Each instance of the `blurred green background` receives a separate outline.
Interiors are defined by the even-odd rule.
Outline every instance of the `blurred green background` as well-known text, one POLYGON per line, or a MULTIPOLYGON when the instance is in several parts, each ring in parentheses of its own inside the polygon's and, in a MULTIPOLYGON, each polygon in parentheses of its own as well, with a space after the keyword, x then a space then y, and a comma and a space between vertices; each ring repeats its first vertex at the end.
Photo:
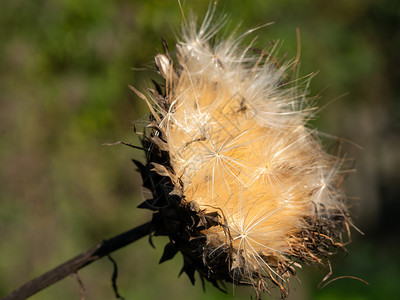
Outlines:
MULTIPOLYGON (((144 159, 142 154, 124 146, 104 147, 101 143, 120 141, 138 143, 132 129, 132 121, 144 119, 147 111, 143 103, 126 87, 131 84, 142 90, 155 78, 153 56, 162 50, 160 38, 165 38, 173 49, 175 34, 179 32, 181 15, 177 0, 119 1, 41 0, 34 1, 2 0, 0 14, 0 296, 100 241, 150 220, 150 213, 136 208, 143 198, 141 194, 141 180, 130 159, 144 159)), ((316 287, 326 274, 327 270, 306 268, 300 275, 302 285, 293 283, 291 299, 394 299, 400 294, 399 221, 400 171, 400 87, 399 83, 400 21, 400 1, 346 0, 330 1, 302 0, 265 1, 219 0, 218 11, 229 15, 232 27, 242 20, 242 31, 272 21, 277 23, 257 31, 257 47, 262 48, 272 40, 285 40, 279 54, 292 58, 297 54, 296 27, 301 31, 301 74, 320 71, 311 83, 311 95, 321 95, 317 106, 327 106, 314 123, 320 130, 349 140, 361 146, 361 150, 349 143, 343 143, 343 151, 355 159, 358 172, 350 177, 347 183, 355 224, 364 232, 364 236, 353 230, 353 240, 348 255, 340 255, 334 260, 334 276, 355 276, 369 282, 369 287, 357 280, 345 279, 337 280, 321 290, 316 287), (331 101, 345 93, 349 94, 335 101, 331 101)), ((155 238, 156 250, 144 239, 113 254, 119 265, 119 292, 127 299, 249 299, 250 289, 228 287, 229 294, 225 295, 208 285, 204 294, 200 283, 193 287, 185 276, 177 279, 183 259, 177 256, 174 260, 158 265, 165 242, 165 238, 155 238)), ((112 265, 106 258, 78 272, 85 286, 84 299, 114 299, 111 285, 112 265)), ((79 286, 74 278, 69 277, 32 297, 32 299, 80 299, 79 286)), ((190 7, 201 17, 205 14, 209 1, 192 1, 185 2, 185 10, 190 7)))

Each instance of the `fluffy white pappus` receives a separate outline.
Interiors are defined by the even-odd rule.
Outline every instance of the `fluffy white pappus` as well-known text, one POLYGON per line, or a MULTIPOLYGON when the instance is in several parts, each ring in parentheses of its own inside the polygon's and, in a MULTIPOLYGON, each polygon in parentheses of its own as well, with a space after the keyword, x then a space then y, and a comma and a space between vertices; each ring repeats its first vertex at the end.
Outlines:
POLYGON ((268 278, 284 291, 287 278, 294 274, 295 260, 306 260, 320 263, 325 254, 315 249, 319 239, 324 239, 323 244, 341 244, 337 232, 348 224, 348 214, 341 185, 346 171, 343 166, 343 160, 326 152, 316 137, 316 132, 306 126, 313 110, 308 102, 305 89, 299 88, 299 81, 287 82, 287 75, 291 62, 281 65, 275 59, 275 48, 260 51, 257 55, 251 51, 252 45, 246 47, 241 44, 242 40, 251 30, 236 38, 235 32, 222 40, 215 37, 224 24, 224 20, 214 22, 212 10, 198 30, 194 19, 184 26, 181 40, 176 45, 176 62, 167 54, 157 54, 156 61, 159 71, 165 79, 165 96, 160 102, 159 95, 153 96, 153 115, 168 147, 173 183, 181 188, 184 201, 195 204, 204 212, 218 212, 220 225, 202 231, 207 237, 206 255, 211 256, 221 252, 230 251, 230 271, 234 282, 251 284, 257 289, 266 289, 267 283, 259 278, 268 278), (321 229, 323 225, 330 230, 321 229))

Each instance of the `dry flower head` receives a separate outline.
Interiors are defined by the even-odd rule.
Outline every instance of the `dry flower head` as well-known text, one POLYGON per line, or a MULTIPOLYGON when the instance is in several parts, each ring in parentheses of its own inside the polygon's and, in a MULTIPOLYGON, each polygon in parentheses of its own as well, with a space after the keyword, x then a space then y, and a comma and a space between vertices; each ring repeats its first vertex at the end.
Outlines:
POLYGON ((194 282, 194 272, 218 286, 221 281, 252 285, 259 294, 276 284, 284 296, 288 294, 288 279, 296 274, 302 263, 324 263, 334 248, 343 248, 342 232, 349 228, 350 221, 341 184, 347 172, 344 160, 325 151, 317 138, 317 131, 307 127, 307 121, 316 114, 306 95, 309 79, 288 81, 286 77, 294 61, 284 64, 277 63, 274 46, 255 55, 252 45, 245 47, 240 42, 250 31, 238 37, 235 32, 220 41, 215 35, 223 25, 223 21, 214 20, 214 7, 208 13, 199 29, 194 18, 183 26, 182 36, 176 46, 176 59, 172 59, 168 51, 155 57, 156 66, 166 83, 150 90, 147 96, 132 88, 149 105, 151 116, 143 142, 147 157, 146 165, 136 162, 142 174, 145 186, 152 191, 153 197, 139 206, 154 210, 153 223, 155 235, 169 235, 170 243, 166 246, 162 261, 172 258, 179 250, 184 256, 184 270, 194 282))

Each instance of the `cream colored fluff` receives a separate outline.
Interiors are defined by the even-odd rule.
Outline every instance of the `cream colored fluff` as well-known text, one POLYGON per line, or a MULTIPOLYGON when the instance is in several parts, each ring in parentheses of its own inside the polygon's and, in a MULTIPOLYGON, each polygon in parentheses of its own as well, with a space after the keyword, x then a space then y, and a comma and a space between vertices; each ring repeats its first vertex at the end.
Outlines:
MULTIPOLYGON (((233 249, 231 268, 238 281, 253 283, 252 279, 259 274, 282 280, 287 276, 276 269, 280 262, 287 262, 305 246, 298 236, 308 226, 304 220, 331 218, 333 214, 344 217, 347 213, 340 185, 343 178, 342 160, 327 153, 316 138, 317 132, 306 127, 307 121, 314 112, 306 99, 306 90, 296 87, 296 83, 282 83, 290 64, 280 66, 272 60, 272 51, 257 56, 251 53, 250 47, 240 45, 241 37, 237 38, 233 34, 225 39, 211 42, 222 23, 213 23, 212 15, 208 15, 201 27, 197 29, 194 21, 183 28, 183 35, 176 48, 177 60, 175 66, 167 55, 157 54, 156 62, 160 72, 166 81, 168 109, 156 104, 153 114, 167 144, 171 163, 174 173, 171 177, 175 185, 181 187, 184 199, 197 204, 200 209, 209 212, 217 211, 225 228, 220 226, 206 230, 208 252, 214 252, 229 248, 233 249)), ((319 261, 318 257, 310 252, 310 260, 319 261)))

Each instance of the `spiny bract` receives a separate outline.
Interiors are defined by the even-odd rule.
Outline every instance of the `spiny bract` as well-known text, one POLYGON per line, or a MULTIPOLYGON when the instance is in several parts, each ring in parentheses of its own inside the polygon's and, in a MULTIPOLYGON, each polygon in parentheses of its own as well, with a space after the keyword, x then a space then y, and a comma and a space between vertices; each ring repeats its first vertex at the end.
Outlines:
MULTIPOLYGON (((295 267, 300 267, 299 261, 322 263, 332 247, 342 247, 341 232, 350 222, 344 200, 344 195, 340 187, 346 171, 343 167, 343 160, 327 153, 316 138, 316 131, 306 127, 307 122, 314 112, 306 99, 306 89, 301 90, 297 81, 287 82, 286 75, 291 63, 280 65, 273 56, 274 49, 255 55, 251 46, 244 47, 240 44, 244 35, 235 38, 235 33, 220 41, 214 36, 223 23, 214 21, 210 12, 198 30, 193 20, 183 27, 182 39, 176 44, 176 59, 175 64, 169 53, 156 55, 156 64, 160 73, 165 78, 165 92, 153 90, 149 98, 136 91, 138 95, 147 101, 152 112, 150 127, 153 129, 147 151, 164 151, 169 157, 163 162, 150 160, 153 172, 169 178, 174 188, 166 197, 179 195, 179 205, 201 216, 215 215, 213 224, 203 225, 197 235, 203 237, 196 263, 193 254, 196 250, 184 251, 185 244, 181 242, 179 248, 194 267, 208 280, 229 280, 239 284, 252 284, 258 292, 268 290, 268 279, 280 288, 283 293, 287 293, 287 279, 295 274, 295 267), (219 256, 224 257, 223 267, 225 271, 218 270, 213 261, 219 256)), ((177 236, 168 233, 174 245, 179 244, 177 236)), ((188 242, 196 238, 192 230, 188 242)))

